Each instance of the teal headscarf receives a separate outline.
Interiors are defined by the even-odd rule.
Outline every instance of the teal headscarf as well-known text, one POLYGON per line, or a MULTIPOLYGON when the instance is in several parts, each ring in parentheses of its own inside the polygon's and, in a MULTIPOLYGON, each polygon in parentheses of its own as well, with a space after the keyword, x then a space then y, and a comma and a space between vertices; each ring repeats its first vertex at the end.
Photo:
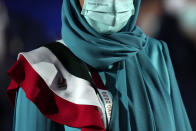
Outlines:
POLYGON ((135 54, 140 51, 144 48, 147 42, 147 38, 145 34, 136 26, 135 27, 136 21, 136 19, 139 11, 139 7, 140 2, 136 0, 136 5, 135 3, 137 9, 135 13, 135 16, 131 18, 129 22, 125 28, 123 28, 121 32, 115 33, 111 35, 104 36, 104 35, 98 33, 92 28, 89 25, 81 14, 81 8, 78 1, 77 0, 71 1, 70 0, 66 1, 64 0, 63 6, 62 19, 62 37, 66 44, 67 43, 69 48, 71 49, 77 49, 72 51, 83 60, 94 67, 101 69, 107 68, 110 65, 116 62, 124 60, 135 54), (76 51, 78 49, 82 50, 80 51, 76 51), (96 50, 92 50, 92 49, 96 48, 96 50))
POLYGON ((88 25, 81 13, 81 8, 78 0, 63 0, 62 15, 62 37, 67 46, 76 56, 89 65, 97 69, 101 75, 103 81, 105 81, 106 86, 113 96, 113 105, 111 121, 108 130, 117 131, 169 131, 191 131, 190 125, 180 94, 166 44, 164 42, 153 39, 145 35, 145 34, 140 28, 136 26, 136 22, 138 15, 140 3, 140 0, 134 0, 135 11, 135 15, 131 17, 127 25, 119 32, 108 35, 99 34, 88 25))

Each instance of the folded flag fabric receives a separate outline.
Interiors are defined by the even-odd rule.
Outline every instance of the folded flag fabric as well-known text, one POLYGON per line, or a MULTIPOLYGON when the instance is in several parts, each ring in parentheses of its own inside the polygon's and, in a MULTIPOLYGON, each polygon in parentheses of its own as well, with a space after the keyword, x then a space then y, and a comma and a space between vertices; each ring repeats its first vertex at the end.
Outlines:
MULTIPOLYGON (((98 131, 96 130, 104 131, 107 126, 108 122, 108 117, 104 105, 108 105, 106 102, 108 102, 111 109, 112 103, 112 102, 105 87, 102 82, 96 70, 90 67, 73 55, 65 45, 58 42, 54 42, 38 48, 29 52, 24 52, 19 54, 17 62, 11 67, 8 73, 12 79, 7 91, 8 96, 13 106, 14 106, 16 97, 16 93, 19 87, 23 89, 25 93, 27 98, 34 103, 41 112, 48 118, 58 123, 72 127, 81 128, 81 131, 98 131), (108 98, 104 98, 105 95, 108 98)), ((108 113, 112 113, 110 108, 108 113)))

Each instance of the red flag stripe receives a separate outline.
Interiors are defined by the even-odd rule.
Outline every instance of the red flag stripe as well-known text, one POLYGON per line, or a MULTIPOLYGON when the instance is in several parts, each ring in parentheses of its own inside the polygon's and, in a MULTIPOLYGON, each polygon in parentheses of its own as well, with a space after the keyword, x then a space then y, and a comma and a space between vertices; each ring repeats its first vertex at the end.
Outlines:
POLYGON ((12 79, 7 91, 7 94, 13 106, 15 101, 16 92, 19 87, 19 86, 25 91, 26 95, 27 98, 34 103, 43 114, 48 118, 52 120, 61 124, 66 125, 73 127, 80 128, 84 131, 105 131, 100 115, 98 109, 98 107, 91 105, 80 105, 72 103, 64 99, 63 99, 57 95, 52 91, 49 88, 45 82, 39 75, 31 66, 25 58, 24 56, 20 55, 20 57, 16 63, 12 66, 8 72, 8 73, 12 79))

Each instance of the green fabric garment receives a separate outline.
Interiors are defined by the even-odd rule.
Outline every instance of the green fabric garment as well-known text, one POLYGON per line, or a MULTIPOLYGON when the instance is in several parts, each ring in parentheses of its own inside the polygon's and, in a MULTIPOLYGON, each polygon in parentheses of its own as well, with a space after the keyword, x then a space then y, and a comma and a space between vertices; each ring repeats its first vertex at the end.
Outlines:
MULTIPOLYGON (((134 130, 143 131, 164 131, 168 130, 175 131, 192 131, 190 124, 180 93, 170 58, 167 46, 163 41, 158 44, 152 44, 148 46, 145 50, 145 54, 148 56, 148 60, 151 61, 151 68, 145 69, 150 71, 155 69, 157 77, 160 77, 156 80, 147 78, 146 74, 142 74, 142 72, 138 69, 144 65, 140 65, 139 60, 141 56, 137 55, 132 59, 137 66, 133 67, 131 71, 125 73, 125 75, 130 72, 134 75, 129 77, 122 81, 121 86, 111 86, 113 85, 110 72, 105 72, 105 76, 103 76, 103 72, 100 72, 100 76, 102 77, 103 81, 107 81, 107 79, 111 79, 106 82, 106 86, 113 95, 113 104, 112 117, 111 122, 108 129, 112 131, 117 131, 115 130, 124 131, 136 131, 134 130), (124 82, 131 85, 130 88, 126 88, 123 84, 124 82), (143 79, 143 82, 138 82, 135 77, 143 79), (138 85, 139 86, 133 86, 138 85)), ((157 40, 151 38, 150 41, 153 42, 157 40)), ((151 73, 151 77, 156 74, 151 73)), ((118 77, 124 78, 124 76, 122 75, 118 77)), ((128 63, 125 62, 123 66, 124 66, 128 63)))
POLYGON ((31 102, 26 96, 24 90, 21 88, 19 88, 16 95, 16 106, 14 110, 13 125, 13 131, 81 131, 81 129, 70 127, 66 125, 59 124, 49 119, 40 112, 36 105, 31 102))
POLYGON ((27 98, 25 93, 23 89, 19 87, 16 96, 15 109, 14 107, 13 131, 66 131, 64 130, 68 127, 66 125, 62 125, 55 122, 49 119, 41 113, 34 103, 33 103, 27 98))
POLYGON ((139 10, 140 0, 134 0, 135 11, 135 15, 131 17, 128 23, 121 31, 108 35, 99 34, 88 25, 81 13, 81 8, 78 0, 64 0, 62 10, 62 38, 68 47, 76 56, 89 65, 97 69, 101 75, 103 81, 105 81, 106 86, 112 95, 113 101, 113 105, 111 121, 107 130, 112 131, 192 131, 180 93, 170 58, 168 49, 166 43, 149 37, 138 27, 136 26, 136 22, 139 10))

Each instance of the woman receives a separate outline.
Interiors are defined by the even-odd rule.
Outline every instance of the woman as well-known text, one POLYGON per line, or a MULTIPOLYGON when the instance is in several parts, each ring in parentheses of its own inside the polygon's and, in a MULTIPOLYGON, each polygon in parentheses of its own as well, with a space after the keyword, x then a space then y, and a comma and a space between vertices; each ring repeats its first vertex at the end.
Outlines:
POLYGON ((113 131, 192 131, 178 87, 169 54, 167 46, 164 42, 146 36, 140 28, 135 25, 139 10, 140 0, 122 0, 124 1, 112 0, 103 1, 97 0, 64 0, 62 10, 62 41, 47 44, 32 51, 19 54, 18 59, 14 66, 8 72, 12 79, 8 91, 8 95, 13 104, 16 99, 15 106, 14 131, 38 131, 59 130, 78 131, 76 130, 89 131, 105 131, 103 130, 113 131))

